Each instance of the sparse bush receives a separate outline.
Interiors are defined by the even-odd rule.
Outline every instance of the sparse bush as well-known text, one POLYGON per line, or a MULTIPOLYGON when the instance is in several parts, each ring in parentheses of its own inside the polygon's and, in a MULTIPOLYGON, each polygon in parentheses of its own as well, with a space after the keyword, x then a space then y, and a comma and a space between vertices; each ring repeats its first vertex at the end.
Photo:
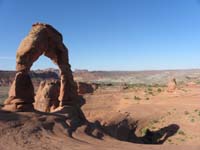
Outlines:
POLYGON ((154 90, 150 87, 148 87, 148 91, 151 92, 154 90))
POLYGON ((188 111, 184 111, 185 116, 186 115, 189 115, 189 112, 188 111))
POLYGON ((146 87, 146 85, 144 84, 137 83, 139 84, 127 84, 126 86, 129 88, 139 88, 146 87))
POLYGON ((161 93, 159 92, 162 92, 162 90, 163 89, 159 88, 158 87, 157 92, 161 93))
POLYGON ((187 90, 185 89, 180 89, 184 92, 187 92, 187 90))
POLYGON ((168 115, 171 115, 171 112, 167 112, 168 115))
POLYGON ((153 96, 154 95, 153 91, 149 91, 148 93, 153 96))
POLYGON ((141 100, 141 98, 137 96, 134 96, 134 100, 141 100))
POLYGON ((179 130, 178 133, 180 135, 185 135, 185 132, 181 130, 179 130))
POLYGON ((158 123, 160 121, 158 120, 153 120, 152 123, 158 123))
POLYGON ((194 122, 195 122, 195 119, 193 118, 189 121, 194 122))
POLYGON ((161 85, 157 84, 154 84, 151 86, 155 87, 159 87, 161 85))
POLYGON ((181 139, 182 142, 186 141, 184 140, 186 139, 181 139))
POLYGON ((146 135, 147 130, 148 128, 146 126, 144 129, 143 127, 140 131, 142 136, 146 135))
POLYGON ((167 141, 171 143, 173 141, 171 139, 167 139, 169 140, 167 141))

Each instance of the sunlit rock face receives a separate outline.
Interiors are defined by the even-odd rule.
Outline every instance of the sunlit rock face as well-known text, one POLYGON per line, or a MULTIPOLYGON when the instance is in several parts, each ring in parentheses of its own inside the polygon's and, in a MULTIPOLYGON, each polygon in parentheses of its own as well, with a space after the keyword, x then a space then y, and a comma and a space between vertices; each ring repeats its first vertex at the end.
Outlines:
POLYGON ((42 81, 37 91, 35 98, 34 108, 39 111, 46 112, 50 112, 52 111, 59 106, 59 101, 58 99, 60 86, 60 82, 58 81, 42 81))
POLYGON ((52 60, 58 67, 60 71, 60 86, 58 99, 59 101, 59 106, 74 105, 75 100, 73 100, 77 98, 77 92, 75 83, 73 79, 71 68, 68 57, 68 50, 63 43, 62 35, 54 28, 50 25, 41 23, 35 23, 32 27, 29 33, 22 41, 17 51, 16 58, 16 69, 17 73, 10 90, 8 99, 5 102, 4 110, 15 111, 22 111, 33 110, 34 94, 34 89, 28 73, 29 73, 31 67, 36 60, 43 54, 52 60))

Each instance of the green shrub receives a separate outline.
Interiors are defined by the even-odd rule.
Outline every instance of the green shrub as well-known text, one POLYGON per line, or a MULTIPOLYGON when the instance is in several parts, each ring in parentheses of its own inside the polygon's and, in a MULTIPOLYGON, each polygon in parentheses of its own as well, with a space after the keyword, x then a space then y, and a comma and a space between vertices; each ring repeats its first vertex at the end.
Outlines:
POLYGON ((143 127, 140 131, 142 136, 146 135, 147 130, 148 128, 146 126, 144 129, 143 127))

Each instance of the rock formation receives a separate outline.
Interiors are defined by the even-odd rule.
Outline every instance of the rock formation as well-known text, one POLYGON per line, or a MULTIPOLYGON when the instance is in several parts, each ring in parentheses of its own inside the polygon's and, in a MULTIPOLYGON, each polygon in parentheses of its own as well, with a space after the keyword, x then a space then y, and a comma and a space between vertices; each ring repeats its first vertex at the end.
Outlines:
POLYGON ((171 79, 168 83, 167 91, 170 92, 174 92, 175 91, 177 87, 177 83, 175 78, 171 79))
POLYGON ((58 81, 42 81, 37 91, 35 98, 34 108, 37 110, 44 112, 50 112, 52 111, 59 106, 59 102, 58 99, 59 94, 60 82, 58 81))
POLYGON ((77 93, 76 86, 72 74, 70 67, 68 56, 68 50, 63 43, 62 35, 55 29, 51 26, 47 24, 39 23, 35 23, 32 27, 28 35, 24 39, 21 43, 17 51, 16 58, 16 69, 17 73, 9 94, 9 98, 5 101, 5 105, 4 110, 15 111, 24 111, 33 109, 34 95, 34 89, 32 83, 28 74, 33 63, 43 54, 52 60, 56 64, 58 65, 60 72, 60 83, 59 104, 61 107, 66 105, 71 106, 73 105, 74 99, 76 99, 77 93))
POLYGON ((26 73, 18 72, 15 77, 15 79, 11 86, 9 93, 9 97, 8 98, 4 103, 4 110, 19 111, 31 111, 33 110, 33 106, 32 104, 34 101, 34 88, 31 81, 30 76, 26 73))
POLYGON ((93 83, 78 82, 77 83, 77 89, 79 94, 93 93, 98 87, 98 85, 93 83))
POLYGON ((197 84, 195 82, 191 81, 186 84, 187 86, 192 88, 197 87, 197 84))

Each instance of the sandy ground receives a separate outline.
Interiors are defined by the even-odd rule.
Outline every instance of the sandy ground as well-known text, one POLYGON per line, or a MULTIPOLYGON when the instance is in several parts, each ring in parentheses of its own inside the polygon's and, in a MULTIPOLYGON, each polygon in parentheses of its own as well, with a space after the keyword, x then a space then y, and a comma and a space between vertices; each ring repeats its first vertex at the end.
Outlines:
POLYGON ((104 89, 99 89, 92 94, 88 94, 84 95, 85 103, 82 107, 82 109, 87 119, 91 122, 99 121, 103 127, 113 121, 119 120, 122 115, 137 121, 137 128, 133 134, 140 140, 148 129, 155 132, 165 131, 167 133, 171 127, 177 127, 176 131, 164 140, 163 144, 158 145, 148 144, 142 144, 135 141, 130 142, 120 141, 112 137, 105 134, 102 139, 98 139, 85 133, 85 126, 79 127, 73 134, 73 139, 66 136, 66 126, 62 119, 57 116, 31 113, 10 113, 0 112, 0 150, 7 150, 13 149, 18 150, 24 150, 28 149, 33 150, 68 150, 66 149, 75 150, 91 150, 95 149, 99 150, 103 149, 108 150, 134 149, 135 150, 188 150, 186 149, 195 150, 199 150, 200 148, 200 87, 184 87, 180 88, 173 93, 167 93, 164 87, 159 90, 157 88, 138 88, 122 90, 123 89, 112 87, 108 87, 104 89))
MULTIPOLYGON (((89 120, 93 121, 98 120, 103 121, 100 123, 105 124, 106 120, 107 121, 111 120, 110 116, 113 117, 113 115, 108 114, 125 114, 132 118, 138 121, 138 127, 135 133, 140 138, 146 129, 150 129, 152 131, 158 131, 171 125, 177 125, 179 129, 174 135, 169 137, 163 144, 161 147, 165 150, 165 147, 172 148, 177 146, 182 147, 188 146, 189 147, 200 148, 200 96, 200 87, 182 87, 177 90, 173 93, 169 93, 163 88, 160 90, 156 90, 159 88, 154 88, 149 91, 145 89, 133 89, 123 90, 123 92, 119 89, 106 89, 98 91, 92 95, 85 95, 86 103, 83 107, 84 112, 89 120)), ((145 146, 148 147, 148 145, 145 146)))

